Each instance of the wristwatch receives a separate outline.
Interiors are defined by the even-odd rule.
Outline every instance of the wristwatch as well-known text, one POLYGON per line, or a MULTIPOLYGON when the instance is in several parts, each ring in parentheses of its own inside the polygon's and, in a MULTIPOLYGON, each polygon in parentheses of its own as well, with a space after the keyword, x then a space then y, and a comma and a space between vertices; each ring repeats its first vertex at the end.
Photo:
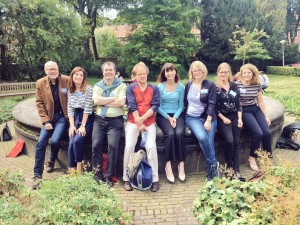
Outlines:
POLYGON ((81 126, 84 127, 85 127, 86 124, 82 123, 81 126))

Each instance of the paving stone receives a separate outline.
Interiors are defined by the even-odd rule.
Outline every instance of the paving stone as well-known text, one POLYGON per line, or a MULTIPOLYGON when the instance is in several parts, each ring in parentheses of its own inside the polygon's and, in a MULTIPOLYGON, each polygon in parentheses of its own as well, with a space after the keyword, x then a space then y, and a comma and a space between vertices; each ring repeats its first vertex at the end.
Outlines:
MULTIPOLYGON (((198 223, 194 216, 192 211, 193 203, 198 191, 205 183, 205 172, 190 172, 186 171, 186 182, 181 182, 176 178, 174 185, 168 182, 164 174, 160 174, 160 183, 161 187, 159 191, 155 193, 148 191, 143 191, 135 190, 127 193, 122 186, 121 177, 115 187, 112 191, 124 201, 124 209, 127 210, 133 214, 136 225, 142 224, 169 225, 179 224, 190 225, 196 225, 198 223)), ((31 179, 33 175, 34 158, 31 158, 23 154, 15 158, 8 158, 4 156, 15 146, 16 140, 14 139, 7 142, 0 142, 0 168, 6 168, 13 172, 21 171, 24 175, 25 179, 25 186, 29 187, 32 181, 31 179)), ((282 158, 286 161, 296 162, 300 162, 300 151, 294 151, 278 149, 274 149, 274 157, 272 161, 274 165, 278 164, 282 158)), ((66 170, 57 167, 53 173, 44 173, 44 179, 54 179, 65 174, 66 170)), ((250 178, 253 173, 249 168, 247 164, 240 165, 241 174, 246 178, 250 178)), ((13 124, 11 120, 8 124, 9 124, 13 137, 14 135, 13 124)), ((0 125, 0 130, 2 129, 3 125, 0 125)), ((289 123, 294 121, 289 119, 289 123)))

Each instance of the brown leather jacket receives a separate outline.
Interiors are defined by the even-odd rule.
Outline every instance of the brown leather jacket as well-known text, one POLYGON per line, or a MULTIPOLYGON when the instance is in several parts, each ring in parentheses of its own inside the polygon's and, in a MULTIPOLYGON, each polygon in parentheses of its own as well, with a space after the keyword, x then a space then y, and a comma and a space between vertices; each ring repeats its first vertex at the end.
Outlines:
MULTIPOLYGON (((53 119, 54 113, 54 103, 52 94, 50 86, 48 79, 48 75, 36 81, 36 104, 39 116, 40 116, 42 124, 53 119)), ((59 81, 59 93, 61 106, 65 117, 67 118, 67 96, 69 84, 69 77, 64 75, 61 75, 58 77, 59 81)))

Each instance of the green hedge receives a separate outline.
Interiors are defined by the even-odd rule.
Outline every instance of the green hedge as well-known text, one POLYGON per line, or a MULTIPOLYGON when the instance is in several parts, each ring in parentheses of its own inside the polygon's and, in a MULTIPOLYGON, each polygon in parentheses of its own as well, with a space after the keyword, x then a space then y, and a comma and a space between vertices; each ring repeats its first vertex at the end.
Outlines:
POLYGON ((298 67, 290 67, 274 66, 268 66, 267 69, 267 73, 270 74, 280 75, 293 76, 300 76, 300 68, 298 67))

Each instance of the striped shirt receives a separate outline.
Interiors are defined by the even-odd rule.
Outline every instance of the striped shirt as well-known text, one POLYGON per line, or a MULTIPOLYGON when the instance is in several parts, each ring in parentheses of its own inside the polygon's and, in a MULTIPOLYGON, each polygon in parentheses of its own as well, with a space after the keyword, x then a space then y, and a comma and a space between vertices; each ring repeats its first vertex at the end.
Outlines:
POLYGON ((92 114, 93 110, 92 93, 92 87, 88 85, 85 93, 80 92, 76 92, 72 93, 68 92, 68 104, 67 108, 68 116, 74 116, 75 109, 78 108, 84 109, 84 113, 88 114, 92 114))
POLYGON ((236 81, 235 83, 237 84, 240 90, 240 102, 241 106, 250 106, 257 105, 257 102, 258 92, 262 92, 261 84, 256 84, 246 85, 248 86, 243 85, 241 81, 236 81))

